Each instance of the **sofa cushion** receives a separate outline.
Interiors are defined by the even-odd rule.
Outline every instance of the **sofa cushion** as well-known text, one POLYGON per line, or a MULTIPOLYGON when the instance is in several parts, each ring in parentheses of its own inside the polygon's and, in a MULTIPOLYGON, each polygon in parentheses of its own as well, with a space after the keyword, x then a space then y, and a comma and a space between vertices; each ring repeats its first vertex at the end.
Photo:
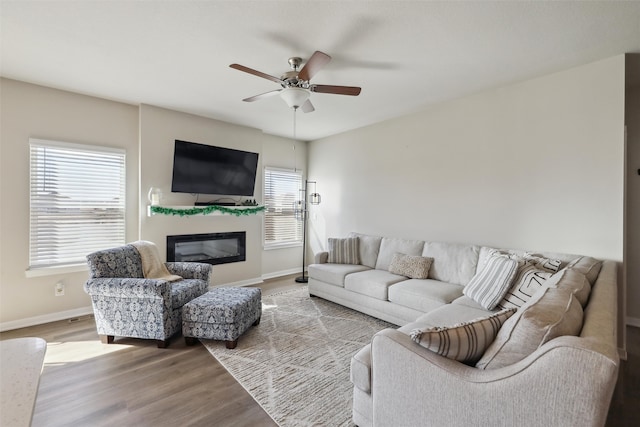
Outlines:
POLYGON ((452 304, 457 305, 462 305, 481 310, 486 310, 478 303, 476 301, 465 295, 463 295, 452 302, 452 304))
POLYGON ((525 261, 518 269, 516 277, 513 284, 504 297, 496 306, 502 309, 507 308, 519 308, 531 298, 545 283, 553 274, 552 272, 539 268, 529 261, 525 261))
POLYGON ((349 264, 360 265, 359 246, 359 240, 356 236, 352 238, 328 238, 328 263, 349 264))
POLYGON ((411 330, 411 336, 412 340, 424 347, 445 357, 464 362, 476 362, 495 338, 503 323, 514 313, 516 309, 506 309, 482 318, 462 323, 449 327, 440 327, 411 330))
POLYGON ((424 247, 422 252, 422 256, 434 258, 434 260, 429 272, 429 278, 459 285, 466 285, 476 273, 480 248, 479 246, 447 243, 439 242, 425 242, 424 247))
POLYGON ((403 276, 396 275, 383 270, 368 270, 347 275, 344 281, 344 288, 359 294, 366 295, 384 301, 388 300, 388 287, 393 284, 407 279, 403 276))
POLYGON ((583 309, 570 290, 544 287, 534 295, 530 301, 525 304, 506 322, 499 332, 496 338, 475 366, 481 369, 493 369, 507 366, 522 360, 542 345, 556 337, 563 335, 577 335, 581 330, 583 319, 583 309))
POLYGON ((350 274, 368 270, 370 270, 370 268, 363 265, 339 264, 312 264, 308 266, 309 276, 316 280, 318 280, 335 286, 344 287, 345 281, 345 277, 350 274))
POLYGON ((549 287, 553 287, 561 289, 565 289, 572 292, 583 308, 585 307, 588 300, 591 289, 591 286, 588 279, 584 274, 573 268, 566 268, 555 274, 546 282, 545 286, 549 287))
POLYGON ((463 286, 442 282, 430 279, 410 279, 391 285, 388 290, 388 300, 394 303, 417 310, 422 312, 426 312, 445 304, 449 303, 462 295, 463 286))
POLYGON ((409 255, 421 255, 423 249, 424 243, 423 241, 415 240, 410 240, 395 238, 383 237, 381 242, 380 249, 375 267, 376 269, 383 270, 388 270, 394 254, 398 252, 409 255))
POLYGON ((380 248, 382 237, 352 232, 353 233, 349 233, 348 237, 357 237, 359 240, 359 248, 360 262, 361 264, 371 268, 375 268, 380 248))
POLYGON ((389 269, 390 273, 396 274, 408 277, 412 279, 427 279, 429 270, 434 258, 408 255, 400 253, 395 253, 390 264, 389 269))
POLYGON ((602 261, 586 256, 582 256, 570 262, 567 266, 567 268, 572 268, 580 272, 586 276, 589 281, 590 285, 593 285, 598 276, 602 266, 602 261))
POLYGON ((500 302, 512 284, 518 269, 518 261, 505 257, 496 255, 489 257, 483 268, 475 275, 464 289, 463 293, 473 299, 486 309, 491 310, 500 302))
POLYGON ((486 310, 481 307, 471 307, 459 304, 445 304, 426 313, 418 317, 414 322, 421 323, 425 323, 438 326, 451 326, 457 324, 474 320, 480 318, 486 317, 499 311, 497 310, 492 312, 486 310))

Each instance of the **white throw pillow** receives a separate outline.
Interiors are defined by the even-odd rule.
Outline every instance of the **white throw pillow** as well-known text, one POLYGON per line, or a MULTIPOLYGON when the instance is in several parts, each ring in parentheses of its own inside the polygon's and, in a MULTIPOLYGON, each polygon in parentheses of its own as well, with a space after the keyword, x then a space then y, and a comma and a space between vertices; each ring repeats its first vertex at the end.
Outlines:
POLYGON ((510 288, 516 276, 518 269, 518 261, 507 257, 496 255, 492 255, 487 260, 483 267, 471 280, 463 289, 463 293, 474 300, 484 308, 488 310, 493 310, 502 299, 510 288))
POLYGON ((517 310, 507 309, 486 317, 448 327, 438 327, 412 330, 410 334, 412 340, 422 346, 447 358, 465 362, 475 362, 482 356, 486 349, 494 340, 503 323, 517 310))

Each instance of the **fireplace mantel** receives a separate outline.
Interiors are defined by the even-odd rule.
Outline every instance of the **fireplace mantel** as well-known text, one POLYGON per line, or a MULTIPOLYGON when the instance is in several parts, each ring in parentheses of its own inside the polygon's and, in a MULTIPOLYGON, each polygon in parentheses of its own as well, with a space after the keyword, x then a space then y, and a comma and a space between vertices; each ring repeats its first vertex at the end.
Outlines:
POLYGON ((155 205, 147 207, 147 216, 160 215, 188 216, 199 215, 226 215, 243 216, 259 214, 265 210, 265 206, 261 205, 255 206, 222 206, 218 205, 204 206, 162 206, 155 205))

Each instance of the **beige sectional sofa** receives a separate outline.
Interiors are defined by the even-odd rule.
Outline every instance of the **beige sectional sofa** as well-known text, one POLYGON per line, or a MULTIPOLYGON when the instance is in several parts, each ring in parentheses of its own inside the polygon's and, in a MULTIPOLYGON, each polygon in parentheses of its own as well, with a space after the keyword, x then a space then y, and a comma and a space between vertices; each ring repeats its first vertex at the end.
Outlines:
POLYGON ((535 426, 604 425, 617 376, 619 361, 616 345, 617 263, 574 255, 506 250, 470 245, 402 239, 351 233, 348 237, 357 240, 356 252, 348 263, 330 262, 331 252, 316 253, 315 263, 309 266, 309 293, 401 326, 381 331, 351 359, 351 379, 354 385, 353 420, 358 426, 471 426, 502 425, 535 426), (480 275, 488 269, 489 260, 498 257, 516 260, 518 272, 514 277, 523 278, 524 267, 535 264, 536 284, 523 292, 532 292, 515 305, 507 303, 512 288, 495 308, 488 309, 472 297, 471 286, 476 287, 480 275), (398 262, 405 254, 410 259, 431 261, 426 278, 410 278, 398 273, 398 262), (467 359, 451 350, 457 345, 451 337, 462 332, 472 334, 466 337, 479 352, 467 359), (479 347, 476 326, 489 324, 495 331, 486 338, 484 347, 479 347), (489 320, 467 323, 480 318, 489 320), (496 324, 496 317, 506 318, 496 324))

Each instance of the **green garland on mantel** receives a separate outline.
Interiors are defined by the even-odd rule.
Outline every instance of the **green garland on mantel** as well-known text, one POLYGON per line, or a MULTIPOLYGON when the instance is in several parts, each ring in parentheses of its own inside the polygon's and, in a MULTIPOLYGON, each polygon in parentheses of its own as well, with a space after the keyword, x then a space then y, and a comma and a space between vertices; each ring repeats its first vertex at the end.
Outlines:
POLYGON ((167 215, 177 215, 181 216, 204 215, 210 214, 216 212, 238 216, 243 216, 254 215, 264 210, 266 206, 247 206, 231 207, 216 205, 210 205, 210 206, 187 208, 176 208, 157 206, 150 206, 151 213, 167 215))

